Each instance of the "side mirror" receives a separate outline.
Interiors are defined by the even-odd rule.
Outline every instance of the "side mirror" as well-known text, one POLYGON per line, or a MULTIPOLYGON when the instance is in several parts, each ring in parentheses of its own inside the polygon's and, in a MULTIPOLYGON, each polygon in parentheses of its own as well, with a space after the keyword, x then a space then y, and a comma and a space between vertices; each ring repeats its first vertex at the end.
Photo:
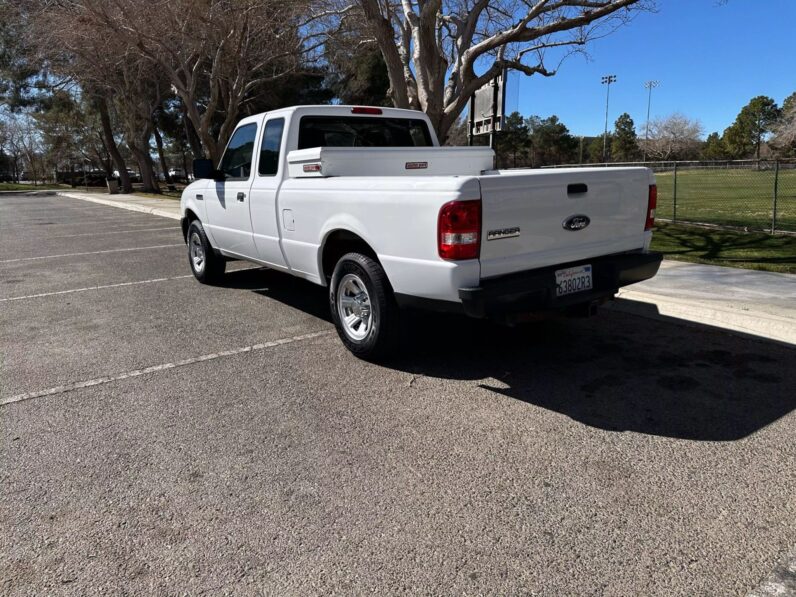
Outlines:
POLYGON ((214 172, 214 165, 212 161, 208 159, 193 159, 193 171, 195 179, 212 179, 214 172))
POLYGON ((193 162, 193 168, 194 178, 197 180, 202 179, 223 180, 224 176, 219 171, 215 169, 213 161, 209 159, 195 159, 193 162))

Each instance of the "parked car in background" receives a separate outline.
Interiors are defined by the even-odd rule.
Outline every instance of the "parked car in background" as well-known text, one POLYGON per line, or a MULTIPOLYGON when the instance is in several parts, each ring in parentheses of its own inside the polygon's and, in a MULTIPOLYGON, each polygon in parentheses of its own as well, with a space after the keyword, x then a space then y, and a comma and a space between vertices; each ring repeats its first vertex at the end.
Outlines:
POLYGON ((169 175, 174 181, 179 182, 187 182, 186 172, 181 168, 169 168, 169 175))
MULTIPOLYGON (((142 181, 140 174, 133 170, 128 168, 127 172, 131 182, 137 183, 142 181)), ((120 175, 118 170, 114 170, 113 175, 118 180, 120 179, 120 175)))

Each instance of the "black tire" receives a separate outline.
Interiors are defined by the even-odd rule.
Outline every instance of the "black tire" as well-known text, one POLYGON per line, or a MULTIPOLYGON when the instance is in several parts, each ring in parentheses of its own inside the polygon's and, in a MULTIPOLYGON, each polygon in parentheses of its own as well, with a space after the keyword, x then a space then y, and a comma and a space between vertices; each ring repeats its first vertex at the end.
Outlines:
POLYGON ((392 355, 398 348, 400 337, 399 309, 386 274, 381 266, 374 258, 358 253, 348 253, 339 260, 334 270, 329 289, 329 298, 331 315, 339 336, 346 348, 359 358, 372 361, 382 359, 392 355), (339 296, 353 298, 350 287, 357 284, 356 280, 364 284, 367 298, 361 298, 354 309, 359 308, 357 315, 361 318, 362 312, 367 311, 369 319, 366 332, 354 330, 343 321, 345 310, 338 300, 339 296), (364 337, 356 337, 359 333, 364 333, 364 337))
POLYGON ((216 253, 208 240, 202 225, 198 220, 193 220, 189 226, 186 237, 188 248, 188 259, 193 274, 198 281, 204 284, 216 284, 221 280, 225 271, 226 262, 224 258, 216 253), (201 262, 196 258, 200 251, 202 256, 201 262))

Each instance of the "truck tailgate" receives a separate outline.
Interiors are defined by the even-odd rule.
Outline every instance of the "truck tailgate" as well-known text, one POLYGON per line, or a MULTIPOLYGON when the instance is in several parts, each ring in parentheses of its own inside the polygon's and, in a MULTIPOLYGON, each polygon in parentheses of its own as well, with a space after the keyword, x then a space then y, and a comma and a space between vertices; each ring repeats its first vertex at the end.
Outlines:
POLYGON ((653 183, 651 172, 645 168, 578 168, 540 170, 502 171, 480 176, 482 208, 481 277, 485 278, 642 248, 644 244, 649 185, 653 183))

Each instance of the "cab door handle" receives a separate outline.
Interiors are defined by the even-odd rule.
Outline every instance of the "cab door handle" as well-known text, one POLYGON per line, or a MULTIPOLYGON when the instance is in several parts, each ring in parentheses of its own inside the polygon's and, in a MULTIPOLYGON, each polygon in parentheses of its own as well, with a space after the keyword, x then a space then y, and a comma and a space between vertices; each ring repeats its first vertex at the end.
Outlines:
POLYGON ((237 199, 239 202, 243 202, 245 198, 245 193, 241 192, 238 192, 237 195, 237 199))
POLYGON ((574 184, 568 184, 567 191, 568 195, 578 194, 584 194, 588 192, 588 185, 581 183, 576 183, 574 184))

